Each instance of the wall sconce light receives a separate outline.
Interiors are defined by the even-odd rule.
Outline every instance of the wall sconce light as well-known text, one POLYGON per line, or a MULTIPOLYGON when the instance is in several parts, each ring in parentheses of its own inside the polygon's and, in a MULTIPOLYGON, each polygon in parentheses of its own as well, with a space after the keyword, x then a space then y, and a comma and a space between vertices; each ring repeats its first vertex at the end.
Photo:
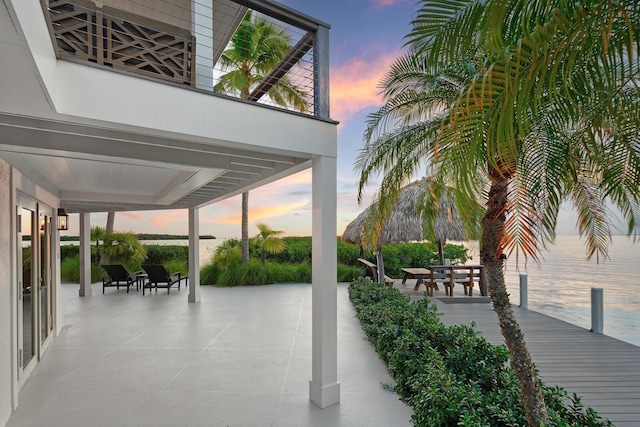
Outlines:
POLYGON ((57 223, 57 229, 60 230, 68 230, 68 215, 65 210, 64 208, 58 208, 57 213, 58 220, 57 223))
POLYGON ((45 219, 46 218, 42 217, 40 219, 40 229, 42 232, 45 228, 45 219))

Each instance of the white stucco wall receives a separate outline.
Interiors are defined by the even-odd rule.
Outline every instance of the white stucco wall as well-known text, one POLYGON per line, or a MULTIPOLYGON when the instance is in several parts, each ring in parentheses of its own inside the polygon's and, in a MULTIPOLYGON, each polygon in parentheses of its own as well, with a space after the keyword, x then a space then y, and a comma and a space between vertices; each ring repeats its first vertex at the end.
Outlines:
POLYGON ((10 198, 11 191, 10 182, 10 167, 4 160, 0 159, 0 277, 0 425, 4 425, 10 416, 12 409, 12 379, 11 370, 13 365, 11 357, 11 351, 13 347, 12 330, 12 316, 11 271, 10 267, 11 263, 10 249, 11 225, 10 220, 12 213, 10 198))

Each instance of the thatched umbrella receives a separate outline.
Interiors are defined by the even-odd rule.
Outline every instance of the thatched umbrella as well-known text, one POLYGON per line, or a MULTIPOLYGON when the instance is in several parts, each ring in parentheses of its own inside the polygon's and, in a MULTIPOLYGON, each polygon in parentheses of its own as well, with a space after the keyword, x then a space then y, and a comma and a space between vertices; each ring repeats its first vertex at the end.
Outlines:
MULTIPOLYGON (((466 235, 464 227, 452 198, 446 195, 441 198, 438 204, 437 214, 432 232, 424 229, 423 221, 418 210, 418 203, 422 189, 425 184, 425 179, 408 184, 402 189, 397 201, 381 231, 377 249, 378 280, 381 284, 384 280, 384 268, 382 256, 381 245, 386 244, 413 241, 420 241, 428 237, 433 237, 437 243, 440 262, 444 263, 442 248, 446 240, 466 240, 466 235)), ((362 244, 362 236, 365 222, 371 208, 370 206, 347 225, 342 235, 342 240, 346 242, 362 244)))

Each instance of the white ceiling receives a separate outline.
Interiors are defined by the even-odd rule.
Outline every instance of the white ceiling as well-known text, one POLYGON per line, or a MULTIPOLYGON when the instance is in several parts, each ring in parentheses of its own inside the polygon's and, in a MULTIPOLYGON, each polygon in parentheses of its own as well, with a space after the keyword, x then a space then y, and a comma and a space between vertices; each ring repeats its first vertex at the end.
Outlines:
POLYGON ((237 149, 163 137, 151 137, 147 135, 72 123, 0 114, 0 156, 36 183, 60 198, 62 206, 70 212, 89 211, 126 211, 199 207, 259 186, 308 167, 308 159, 237 149))

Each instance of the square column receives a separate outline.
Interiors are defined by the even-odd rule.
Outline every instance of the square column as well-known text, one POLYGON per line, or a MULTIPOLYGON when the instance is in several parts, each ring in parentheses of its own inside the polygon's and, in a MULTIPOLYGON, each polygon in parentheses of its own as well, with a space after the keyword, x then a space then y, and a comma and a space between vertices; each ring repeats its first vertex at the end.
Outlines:
POLYGON ((79 213, 79 251, 80 273, 80 284, 79 297, 92 296, 91 277, 91 252, 90 229, 90 213, 79 213))
POLYGON ((199 208, 189 208, 189 269, 188 290, 189 288, 188 301, 191 303, 201 302, 201 296, 199 270, 199 208))
POLYGON ((337 201, 336 158, 318 156, 313 158, 312 165, 312 328, 312 378, 309 385, 310 400, 323 409, 340 402, 340 385, 337 380, 337 234, 337 221, 336 217, 337 201))

